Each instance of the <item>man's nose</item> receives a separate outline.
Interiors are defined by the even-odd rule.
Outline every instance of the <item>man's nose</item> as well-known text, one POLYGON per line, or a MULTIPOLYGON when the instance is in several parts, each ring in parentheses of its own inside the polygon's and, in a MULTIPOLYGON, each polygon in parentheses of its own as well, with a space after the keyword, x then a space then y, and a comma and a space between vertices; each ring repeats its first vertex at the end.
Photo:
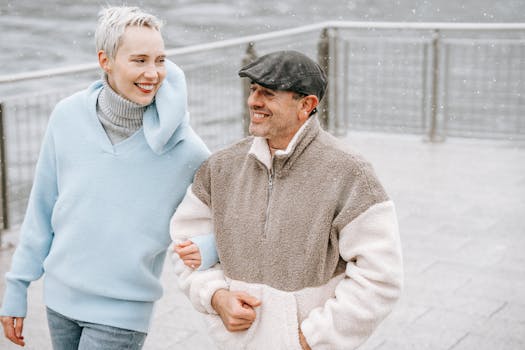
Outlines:
POLYGON ((255 91, 251 93, 250 94, 247 101, 249 107, 262 107, 264 104, 259 93, 255 91))

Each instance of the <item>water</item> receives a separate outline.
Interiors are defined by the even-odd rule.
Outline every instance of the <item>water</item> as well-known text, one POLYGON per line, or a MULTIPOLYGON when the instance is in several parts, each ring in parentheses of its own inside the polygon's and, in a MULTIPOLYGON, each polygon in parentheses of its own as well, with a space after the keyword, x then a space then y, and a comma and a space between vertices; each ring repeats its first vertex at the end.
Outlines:
MULTIPOLYGON (((127 5, 137 5, 157 15, 167 23, 163 30, 167 48, 171 48, 293 27, 328 20, 451 22, 525 22, 525 0, 433 0, 286 0, 268 0, 260 1, 238 0, 156 0, 152 1, 127 1, 127 5)), ((99 9, 107 3, 117 4, 121 1, 92 0, 88 1, 45 0, 0 0, 0 75, 52 68, 95 61, 96 57, 93 41, 93 34, 99 9)))

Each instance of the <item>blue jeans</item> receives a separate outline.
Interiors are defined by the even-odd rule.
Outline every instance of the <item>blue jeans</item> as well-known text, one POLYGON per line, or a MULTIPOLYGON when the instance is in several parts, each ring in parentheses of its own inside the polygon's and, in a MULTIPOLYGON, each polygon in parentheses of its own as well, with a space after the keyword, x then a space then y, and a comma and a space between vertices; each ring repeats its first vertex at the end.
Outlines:
POLYGON ((80 321, 71 319, 52 310, 47 307, 47 315, 52 344, 54 350, 141 350, 147 334, 141 332, 123 329, 110 326, 80 321))

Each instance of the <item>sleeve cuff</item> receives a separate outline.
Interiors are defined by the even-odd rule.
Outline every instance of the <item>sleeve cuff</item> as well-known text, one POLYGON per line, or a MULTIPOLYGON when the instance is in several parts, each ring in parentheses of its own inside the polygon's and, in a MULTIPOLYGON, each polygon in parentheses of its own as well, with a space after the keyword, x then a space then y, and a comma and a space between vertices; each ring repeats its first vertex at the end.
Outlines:
POLYGON ((216 248, 216 242, 214 234, 209 234, 203 235, 194 236, 189 239, 198 246, 201 256, 201 264, 197 270, 201 271, 208 269, 218 263, 219 259, 218 254, 216 248))
POLYGON ((27 311, 27 288, 29 283, 21 281, 8 281, 0 310, 0 315, 4 316, 21 317, 26 317, 27 311))
POLYGON ((313 325, 308 323, 303 322, 300 326, 301 330, 302 333, 305 338, 308 345, 312 348, 317 343, 319 339, 316 339, 319 337, 316 337, 315 332, 313 328, 313 325))
POLYGON ((217 313, 211 304, 211 300, 215 292, 220 289, 229 289, 229 286, 225 280, 214 280, 216 281, 209 282, 206 286, 206 288, 203 288, 199 294, 201 303, 205 309, 207 313, 212 314, 217 314, 217 313))

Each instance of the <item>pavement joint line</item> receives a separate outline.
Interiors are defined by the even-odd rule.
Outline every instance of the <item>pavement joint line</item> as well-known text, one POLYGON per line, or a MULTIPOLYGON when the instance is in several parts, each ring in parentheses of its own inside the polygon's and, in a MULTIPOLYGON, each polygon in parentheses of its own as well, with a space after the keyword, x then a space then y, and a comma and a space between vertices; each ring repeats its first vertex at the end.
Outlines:
POLYGON ((452 290, 451 294, 455 294, 460 290, 469 284, 472 280, 472 278, 468 278, 465 282, 458 286, 456 289, 452 290))
POLYGON ((439 260, 434 260, 436 261, 433 261, 427 266, 423 268, 420 272, 422 274, 429 272, 427 271, 429 270, 434 266, 438 264, 439 260))
POLYGON ((472 243, 473 239, 472 238, 468 238, 465 242, 454 249, 453 251, 459 251, 467 246, 471 243, 472 243))
POLYGON ((508 305, 508 302, 506 301, 502 303, 502 305, 489 315, 488 318, 490 319, 502 310, 508 305))
POLYGON ((433 261, 426 266, 425 266, 419 270, 417 270, 417 273, 422 274, 426 272, 428 270, 435 264, 439 261, 436 260, 434 261, 433 261))
POLYGON ((452 350, 463 341, 466 337, 470 335, 470 332, 467 332, 466 334, 459 339, 458 340, 457 342, 452 345, 446 350, 452 350))
POLYGON ((382 340, 379 344, 372 349, 373 350, 378 350, 386 344, 387 342, 386 340, 382 340))
POLYGON ((419 320, 428 314, 435 309, 433 308, 435 307, 430 307, 425 310, 425 311, 415 318, 414 319, 411 323, 412 324, 414 324, 419 320))

